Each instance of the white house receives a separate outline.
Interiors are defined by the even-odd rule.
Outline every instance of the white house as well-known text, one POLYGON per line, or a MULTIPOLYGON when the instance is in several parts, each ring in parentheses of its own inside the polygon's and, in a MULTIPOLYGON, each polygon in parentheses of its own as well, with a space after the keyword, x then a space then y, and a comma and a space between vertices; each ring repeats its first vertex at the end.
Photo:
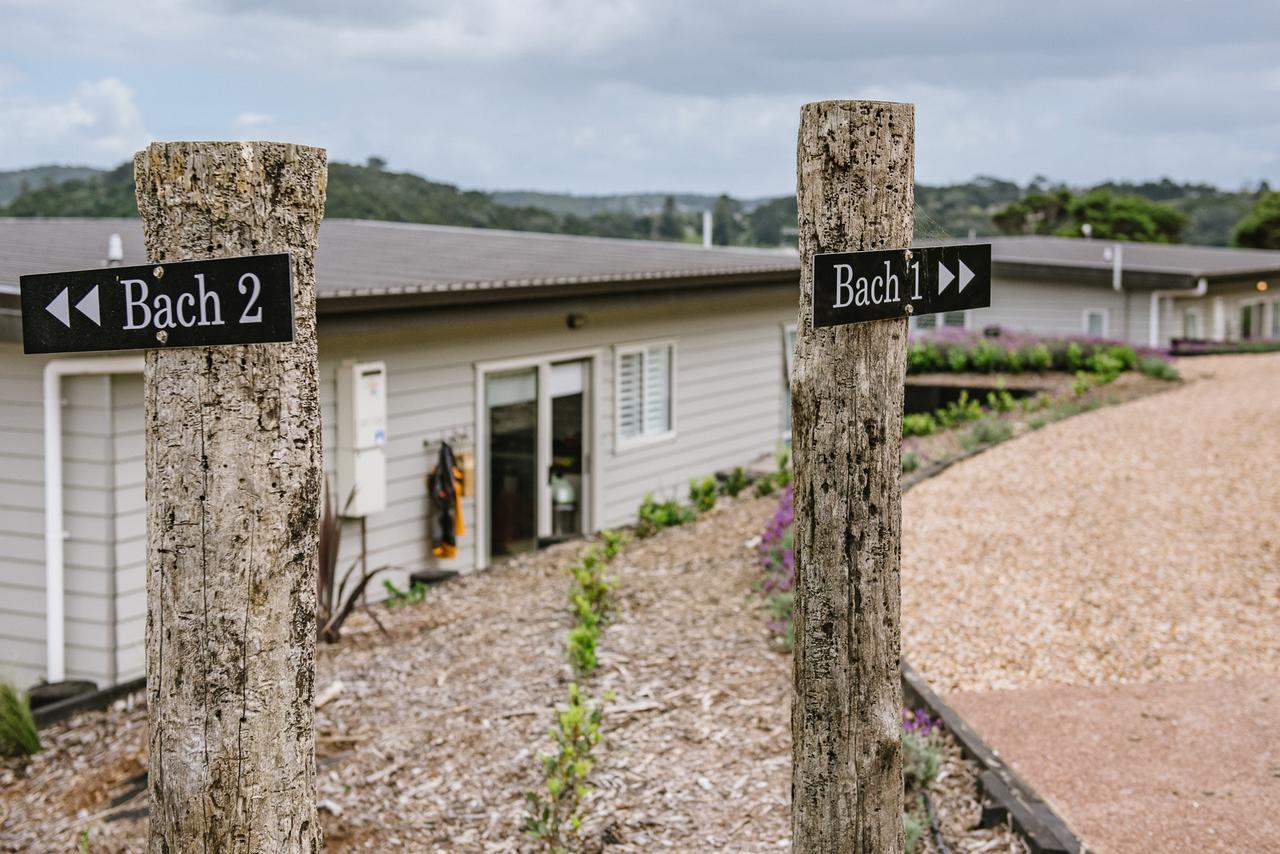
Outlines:
MULTIPOLYGON (((748 462, 775 449, 788 427, 786 372, 794 331, 800 258, 792 253, 331 219, 322 224, 317 268, 321 383, 325 461, 341 499, 360 470, 363 523, 349 522, 342 569, 364 548, 369 566, 394 565, 393 582, 432 567, 471 571, 549 539, 631 522, 645 493, 683 496, 688 478, 748 462), (472 461, 474 478, 463 508, 467 529, 454 559, 432 556, 425 481, 442 440, 472 461), (386 405, 385 441, 373 459, 351 440, 362 388, 386 405)), ((141 355, 23 356, 16 293, 19 274, 102 266, 111 234, 121 235, 125 265, 145 262, 137 220, 0 220, 0 673, 28 685, 42 678, 84 678, 107 686, 142 676, 144 620, 144 499, 141 355)), ((1001 327, 1166 342, 1172 337, 1280 336, 1280 253, 1185 247, 1124 245, 1117 288, 1105 243, 1051 238, 1011 238, 994 241, 992 308, 912 321, 913 326, 1001 327)))

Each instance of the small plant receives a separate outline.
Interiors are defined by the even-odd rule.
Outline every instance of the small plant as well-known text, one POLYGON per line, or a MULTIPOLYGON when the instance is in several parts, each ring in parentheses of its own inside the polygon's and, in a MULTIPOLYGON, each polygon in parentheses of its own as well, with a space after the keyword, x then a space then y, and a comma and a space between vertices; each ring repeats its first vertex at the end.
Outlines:
POLYGON ((428 589, 426 584, 418 580, 413 580, 408 590, 399 590, 392 581, 384 579, 383 586, 387 593, 386 603, 388 608, 396 608, 400 607, 418 605, 425 601, 428 589))
POLYGON ((921 464, 921 459, 917 453, 908 451, 902 454, 902 470, 904 474, 913 472, 920 468, 921 464))
POLYGON ((1072 392, 1075 396, 1080 396, 1086 393, 1098 384, 1098 380, 1094 375, 1082 370, 1077 370, 1071 386, 1072 392))
POLYGON ((913 854, 917 849, 924 835, 925 825, 923 821, 912 812, 903 812, 904 838, 904 854, 913 854))
POLYGON ((983 410, 978 401, 969 398, 967 391, 962 390, 958 399, 947 404, 945 408, 938 411, 936 416, 939 426, 943 429, 949 429, 960 424, 978 420, 983 417, 983 410))
POLYGON ((1064 366, 1067 371, 1074 372, 1081 370, 1085 367, 1085 361, 1084 352, 1079 342, 1072 341, 1067 344, 1064 353, 1064 366))
POLYGON ((709 475, 701 479, 691 479, 689 483, 689 498, 692 505, 698 513, 706 513, 714 507, 717 497, 717 484, 714 476, 709 475))
POLYGON ((1049 347, 1043 344, 1035 344, 1026 351, 1025 359, 1028 369, 1040 372, 1051 370, 1053 366, 1053 355, 1049 347))
POLYGON ((749 485, 750 481, 743 467, 735 467, 719 484, 719 488, 720 494, 731 497, 735 497, 739 494, 749 485))
POLYGON ((555 724, 548 732, 555 743, 555 752, 538 756, 545 775, 543 790, 526 794, 528 812, 524 824, 524 831, 538 841, 546 852, 563 852, 576 839, 583 820, 583 800, 590 790, 588 779, 593 766, 592 749, 601 741, 600 729, 605 703, 613 700, 613 692, 607 692, 600 703, 586 704, 576 683, 570 683, 567 707, 556 711, 555 724))
POLYGON ((992 391, 988 392, 986 397, 987 407, 990 411, 1001 413, 1006 413, 1011 411, 1017 407, 1017 401, 1009 391, 1002 386, 992 391))
POLYGON ((1138 368, 1144 375, 1158 379, 1169 381, 1175 381, 1181 379, 1180 373, 1170 364, 1162 359, 1154 357, 1144 357, 1138 363, 1138 368))
POLYGON ((781 445, 778 450, 775 456, 776 463, 775 482, 778 487, 784 487, 792 483, 791 448, 787 445, 781 445))
POLYGON ((962 347, 952 347, 947 352, 947 369, 952 372, 957 373, 964 373, 968 365, 968 356, 962 347))
POLYGON ((590 674, 597 666, 597 658, 596 649, 599 632, 598 622, 588 623, 583 622, 577 625, 569 632, 566 643, 567 656, 575 673, 580 677, 590 674))
POLYGON ((42 748, 38 733, 27 697, 21 694, 12 683, 0 680, 0 756, 27 756, 40 752, 42 748))
POLYGON ((612 529, 605 529, 600 533, 602 544, 603 556, 606 561, 612 561, 620 552, 627 542, 629 538, 625 532, 616 531, 612 529))
POLYGON ((1012 436, 1012 426, 1007 422, 992 418, 986 418, 975 424, 963 441, 966 448, 971 450, 980 446, 994 444, 1005 441, 1012 436))
POLYGON ((754 484, 753 492, 756 497, 764 497, 773 494, 777 489, 775 479, 771 474, 757 479, 754 484))
MULTIPOLYGON (((356 570, 360 563, 358 559, 352 562, 339 582, 337 572, 343 522, 342 515, 335 512, 332 496, 332 486, 327 480, 319 528, 316 614, 318 639, 331 644, 338 640, 345 621, 358 605, 367 585, 380 573, 389 570, 389 565, 370 570, 362 570, 356 578, 356 570), (349 591, 348 584, 354 581, 349 591)), ((367 612, 383 634, 387 633, 372 610, 365 608, 367 612)), ((344 514, 350 506, 355 494, 353 489, 343 507, 344 514)))
POLYGON ((785 651, 792 651, 794 647, 794 591, 788 590, 771 593, 766 602, 770 617, 767 626, 776 635, 778 642, 785 651))
POLYGON ((646 495, 638 511, 637 535, 641 537, 650 537, 662 529, 682 524, 696 518, 696 513, 693 509, 681 506, 677 501, 656 502, 651 495, 646 495))
POLYGON ((1028 420, 1028 425, 1031 430, 1038 430, 1046 426, 1047 420, 1042 416, 1036 416, 1028 420))
POLYGON ((908 795, 925 790, 938 775, 942 760, 942 749, 938 735, 940 724, 923 710, 903 709, 903 734, 902 738, 903 754, 904 789, 908 795))
POLYGON ((938 421, 933 414, 925 412, 923 413, 912 413, 903 415, 903 436, 929 436, 938 430, 938 421))

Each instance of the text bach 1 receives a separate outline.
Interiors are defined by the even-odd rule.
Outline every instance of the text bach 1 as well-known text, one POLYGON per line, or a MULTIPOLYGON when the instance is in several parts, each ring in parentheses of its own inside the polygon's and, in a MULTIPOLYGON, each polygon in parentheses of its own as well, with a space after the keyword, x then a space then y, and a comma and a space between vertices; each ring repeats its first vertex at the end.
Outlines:
POLYGON ((990 305, 991 248, 988 243, 889 250, 814 254, 813 259, 814 294, 813 325, 818 328, 875 320, 985 307, 990 305))

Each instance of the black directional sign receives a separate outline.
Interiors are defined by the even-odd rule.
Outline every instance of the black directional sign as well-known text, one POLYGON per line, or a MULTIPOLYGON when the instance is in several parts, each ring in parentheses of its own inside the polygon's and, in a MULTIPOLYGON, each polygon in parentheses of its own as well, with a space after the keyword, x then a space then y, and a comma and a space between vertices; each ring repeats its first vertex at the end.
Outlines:
POLYGON ((24 352, 30 354, 287 342, 294 336, 290 255, 278 254, 21 276, 20 281, 24 352))
POLYGON ((813 324, 816 329, 866 321, 985 307, 990 306, 991 244, 965 244, 952 246, 840 253, 821 253, 813 255, 813 324))

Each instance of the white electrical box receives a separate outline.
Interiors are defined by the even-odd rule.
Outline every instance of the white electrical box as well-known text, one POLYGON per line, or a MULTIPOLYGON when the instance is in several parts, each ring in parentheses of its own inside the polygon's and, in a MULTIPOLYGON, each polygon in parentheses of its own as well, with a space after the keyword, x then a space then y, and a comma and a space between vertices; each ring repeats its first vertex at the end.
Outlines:
POLYGON ((338 366, 337 387, 337 492, 334 503, 343 516, 359 519, 386 508, 386 472, 385 447, 387 435, 386 396, 386 367, 384 362, 360 362, 344 361, 338 366))

